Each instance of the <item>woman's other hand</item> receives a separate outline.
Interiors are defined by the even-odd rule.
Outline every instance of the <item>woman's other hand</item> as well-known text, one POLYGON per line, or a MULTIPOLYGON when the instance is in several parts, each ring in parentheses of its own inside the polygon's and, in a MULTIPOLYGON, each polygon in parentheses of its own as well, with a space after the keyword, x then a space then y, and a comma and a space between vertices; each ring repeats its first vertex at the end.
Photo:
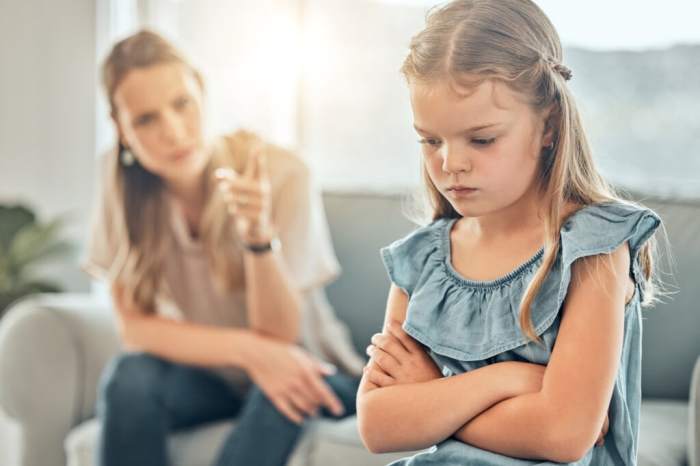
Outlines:
POLYGON ((256 335, 250 348, 250 354, 245 369, 254 383, 258 386, 282 414, 293 422, 301 424, 306 416, 314 416, 322 406, 337 416, 343 415, 344 410, 343 406, 323 377, 335 373, 335 367, 317 360, 297 346, 280 342, 266 337, 256 335))

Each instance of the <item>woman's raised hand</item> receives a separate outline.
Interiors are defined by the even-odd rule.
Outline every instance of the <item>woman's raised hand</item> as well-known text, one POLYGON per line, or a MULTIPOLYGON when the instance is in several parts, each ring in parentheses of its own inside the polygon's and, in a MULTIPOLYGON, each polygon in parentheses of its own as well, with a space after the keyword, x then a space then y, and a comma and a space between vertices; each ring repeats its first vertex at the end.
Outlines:
POLYGON ((271 223, 271 194, 269 177, 267 167, 267 156, 261 143, 251 150, 243 174, 238 174, 231 168, 220 168, 215 171, 215 176, 220 190, 226 203, 229 214, 234 218, 237 231, 241 239, 248 244, 261 244, 269 242, 274 235, 271 223))
POLYGON ((254 346, 251 350, 249 361, 245 368, 252 380, 283 415, 295 423, 301 424, 306 416, 315 416, 321 407, 325 407, 336 416, 342 415, 344 411, 343 405, 322 377, 333 374, 336 370, 334 366, 319 361, 297 346, 260 336, 256 336, 254 346))

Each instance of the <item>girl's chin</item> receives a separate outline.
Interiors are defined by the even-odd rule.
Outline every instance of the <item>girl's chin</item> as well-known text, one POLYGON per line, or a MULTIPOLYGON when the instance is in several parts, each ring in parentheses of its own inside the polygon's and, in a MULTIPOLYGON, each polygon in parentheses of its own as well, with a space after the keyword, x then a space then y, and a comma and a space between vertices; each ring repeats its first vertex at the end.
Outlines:
POLYGON ((454 209, 460 216, 465 217, 476 217, 480 216, 484 214, 484 210, 483 205, 479 206, 473 201, 468 201, 462 200, 456 201, 452 199, 448 199, 450 203, 454 209))

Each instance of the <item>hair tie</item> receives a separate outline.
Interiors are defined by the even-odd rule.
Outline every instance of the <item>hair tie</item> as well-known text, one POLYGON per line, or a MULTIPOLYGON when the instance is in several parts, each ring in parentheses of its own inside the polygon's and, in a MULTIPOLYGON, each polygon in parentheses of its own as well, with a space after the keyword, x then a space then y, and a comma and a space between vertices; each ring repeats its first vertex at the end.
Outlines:
POLYGON ((573 76, 571 69, 552 58, 548 56, 545 60, 550 67, 556 72, 560 74, 568 82, 573 76))

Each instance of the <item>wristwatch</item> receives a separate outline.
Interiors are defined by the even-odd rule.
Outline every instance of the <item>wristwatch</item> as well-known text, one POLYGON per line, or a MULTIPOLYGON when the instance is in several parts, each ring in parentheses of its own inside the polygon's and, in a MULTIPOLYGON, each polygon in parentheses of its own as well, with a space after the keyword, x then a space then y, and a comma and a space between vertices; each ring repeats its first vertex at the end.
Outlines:
POLYGON ((252 253, 257 255, 261 255, 271 251, 274 252, 278 251, 281 247, 281 244, 278 238, 272 238, 269 242, 258 244, 251 244, 243 242, 244 249, 252 253))

